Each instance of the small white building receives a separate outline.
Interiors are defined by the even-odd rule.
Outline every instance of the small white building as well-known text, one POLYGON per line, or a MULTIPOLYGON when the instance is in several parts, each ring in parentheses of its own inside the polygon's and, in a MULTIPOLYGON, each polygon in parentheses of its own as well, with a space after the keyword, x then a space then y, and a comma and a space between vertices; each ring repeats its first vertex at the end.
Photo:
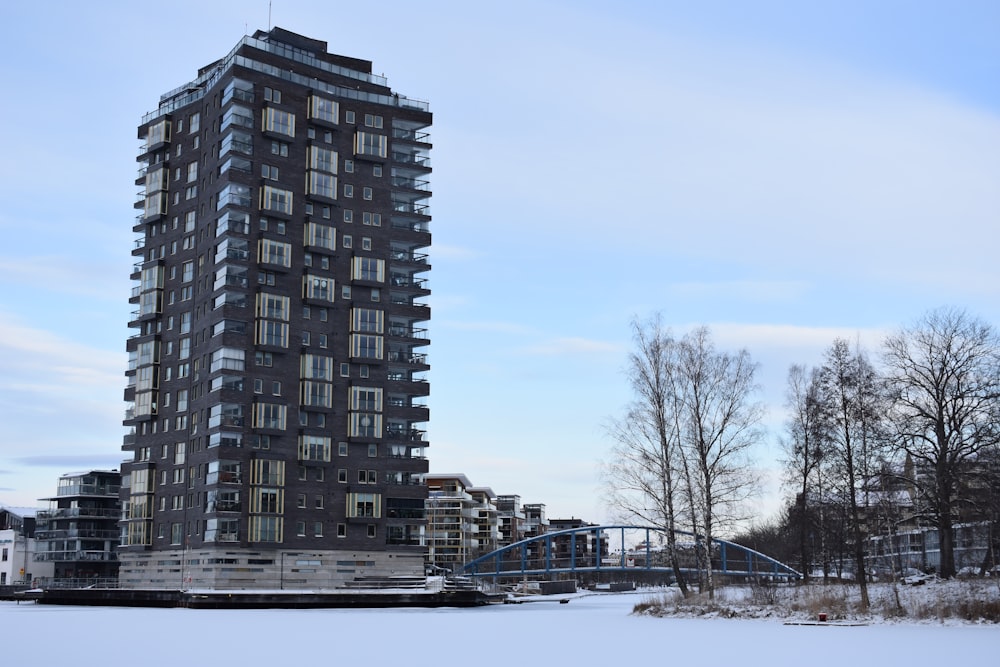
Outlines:
POLYGON ((35 562, 36 542, 34 535, 36 510, 32 508, 0 507, 0 586, 21 585, 29 585, 41 578, 50 578, 54 571, 53 563, 35 562))

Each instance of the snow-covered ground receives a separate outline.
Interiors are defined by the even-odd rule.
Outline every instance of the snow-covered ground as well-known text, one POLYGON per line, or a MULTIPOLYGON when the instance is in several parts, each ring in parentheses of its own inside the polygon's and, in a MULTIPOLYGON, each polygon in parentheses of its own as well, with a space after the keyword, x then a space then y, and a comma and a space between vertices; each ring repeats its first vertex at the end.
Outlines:
POLYGON ((0 627, 5 640, 0 653, 4 665, 26 667, 118 662, 153 667, 178 664, 283 665, 361 664, 400 667, 450 664, 483 667, 522 665, 698 664, 709 665, 823 666, 993 664, 1000 649, 1000 625, 880 624, 856 627, 826 626, 790 626, 777 619, 659 618, 632 616, 631 609, 645 594, 590 594, 563 605, 550 601, 467 609, 293 610, 204 610, 50 606, 0 601, 0 627))

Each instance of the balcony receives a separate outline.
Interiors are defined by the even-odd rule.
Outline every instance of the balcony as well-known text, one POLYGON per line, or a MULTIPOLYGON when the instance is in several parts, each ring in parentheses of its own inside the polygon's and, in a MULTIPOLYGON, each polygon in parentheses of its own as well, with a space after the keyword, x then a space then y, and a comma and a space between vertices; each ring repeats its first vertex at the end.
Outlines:
POLYGON ((393 201, 393 212, 398 213, 416 215, 427 216, 431 216, 430 206, 426 204, 420 204, 413 202, 393 201))
POLYGON ((393 187, 404 188, 430 193, 430 181, 409 177, 397 176, 393 175, 391 179, 391 183, 393 187))
POLYGON ((423 169, 430 169, 431 165, 429 156, 418 153, 407 153, 394 151, 392 154, 392 160, 397 163, 423 169))
POLYGON ((428 405, 421 403, 415 403, 411 397, 399 397, 391 396, 387 398, 387 405, 391 407, 418 409, 427 409, 428 405))
MULTIPOLYGON (((390 293, 390 301, 393 305, 413 307, 419 309, 425 309, 430 308, 428 304, 420 302, 415 302, 412 295, 394 293, 390 293)), ((429 316, 423 315, 421 319, 429 319, 429 316)))
POLYGON ((117 540, 120 536, 120 531, 116 530, 84 529, 55 529, 53 530, 37 530, 35 537, 40 540, 92 539, 107 540, 117 540))
MULTIPOLYGON (((410 292, 416 292, 416 296, 426 296, 430 294, 430 290, 428 286, 428 282, 426 278, 416 278, 412 276, 404 274, 392 274, 390 277, 390 285, 393 290, 398 290, 410 292)), ((411 298, 408 295, 402 303, 410 302, 411 298)))
POLYGON ((57 488, 57 496, 78 496, 82 495, 91 496, 99 496, 103 497, 108 496, 117 497, 119 493, 120 488, 118 484, 92 484, 82 483, 62 484, 61 482, 57 488))
POLYGON ((391 424, 386 430, 386 438, 404 442, 422 442, 426 431, 418 429, 405 427, 401 428, 394 428, 391 424))
POLYGON ((397 324, 390 324, 387 329, 387 334, 391 337, 417 339, 423 341, 428 341, 427 329, 397 324))
POLYGON ((428 365, 427 355, 420 353, 413 353, 409 351, 399 350, 390 350, 388 357, 388 362, 423 366, 428 365))
POLYGON ((392 137, 395 139, 419 143, 430 143, 430 133, 408 128, 398 127, 392 127, 392 137))
MULTIPOLYGON (((53 551, 38 553, 35 557, 35 561, 52 562, 89 561, 117 561, 117 554, 112 552, 89 550, 64 550, 62 551, 53 551)), ((116 539, 119 534, 116 531, 116 539)))
POLYGON ((408 250, 394 249, 391 252, 390 257, 393 262, 398 262, 420 264, 427 264, 428 255, 425 253, 420 253, 408 250))
POLYGON ((409 231, 423 233, 429 233, 429 222, 425 220, 411 220, 393 216, 391 220, 391 225, 392 229, 409 231))
POLYGON ((120 516, 120 511, 116 509, 106 508, 61 508, 41 511, 37 513, 38 520, 46 520, 70 518, 111 518, 116 519, 120 516))

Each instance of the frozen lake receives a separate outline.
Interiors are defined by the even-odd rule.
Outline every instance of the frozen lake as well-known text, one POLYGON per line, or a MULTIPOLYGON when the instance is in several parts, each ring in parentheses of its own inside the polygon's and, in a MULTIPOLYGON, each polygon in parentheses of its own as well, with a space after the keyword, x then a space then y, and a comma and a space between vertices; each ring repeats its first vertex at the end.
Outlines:
POLYGON ((1000 625, 884 624, 858 627, 786 626, 777 620, 663 619, 630 616, 630 610, 643 594, 600 594, 574 599, 568 604, 545 602, 466 609, 330 610, 206 610, 43 606, 27 603, 0 602, 0 627, 4 637, 3 664, 21 667, 114 663, 138 664, 149 667, 184 664, 268 665, 361 664, 401 667, 450 664, 483 667, 522 665, 585 665, 640 664, 753 665, 809 667, 827 666, 993 664, 1000 649, 1000 625))

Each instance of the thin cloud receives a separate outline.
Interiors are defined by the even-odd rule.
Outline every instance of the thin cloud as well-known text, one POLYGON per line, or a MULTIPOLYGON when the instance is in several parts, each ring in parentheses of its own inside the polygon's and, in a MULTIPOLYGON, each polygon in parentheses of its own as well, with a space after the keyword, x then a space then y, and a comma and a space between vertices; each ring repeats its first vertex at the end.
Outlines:
POLYGON ((613 354, 620 355, 626 349, 619 344, 605 341, 575 337, 562 337, 518 349, 520 353, 543 356, 576 355, 613 354))
POLYGON ((535 330, 524 325, 512 322, 492 321, 470 321, 446 320, 444 321, 434 321, 434 327, 466 331, 486 332, 525 335, 535 334, 535 330))
POLYGON ((434 243, 431 257, 433 261, 442 260, 459 260, 464 261, 477 259, 482 254, 477 250, 472 248, 452 245, 434 243))
POLYGON ((82 455, 43 455, 19 457, 11 460, 23 466, 67 469, 116 469, 122 460, 122 456, 115 456, 107 454, 84 454, 82 455))
POLYGON ((877 346, 888 332, 888 328, 873 328, 865 329, 842 327, 817 327, 794 325, 768 324, 717 323, 708 325, 718 343, 725 347, 745 347, 752 351, 767 348, 785 350, 791 348, 811 349, 816 348, 824 349, 829 347, 835 339, 841 338, 853 341, 858 340, 863 346, 872 347, 877 346))
POLYGON ((677 297, 704 299, 737 298, 744 301, 761 302, 780 302, 797 300, 807 294, 811 285, 804 281, 746 281, 692 282, 678 282, 668 285, 667 292, 677 297))

